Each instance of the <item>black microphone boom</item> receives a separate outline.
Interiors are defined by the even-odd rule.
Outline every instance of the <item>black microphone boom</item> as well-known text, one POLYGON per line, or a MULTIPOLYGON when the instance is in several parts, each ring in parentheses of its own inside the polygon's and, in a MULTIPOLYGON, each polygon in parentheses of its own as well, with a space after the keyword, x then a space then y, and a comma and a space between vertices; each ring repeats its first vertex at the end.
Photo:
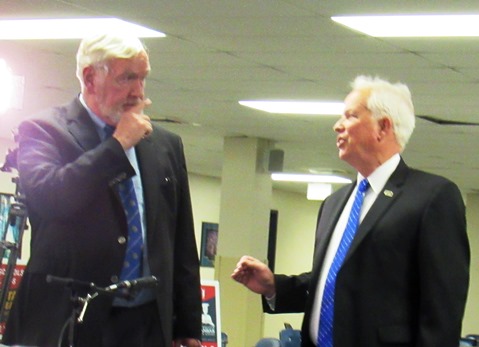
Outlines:
POLYGON ((105 288, 106 291, 115 291, 119 289, 137 289, 150 288, 154 287, 158 285, 158 279, 154 276, 150 276, 148 277, 144 277, 129 281, 129 280, 124 281, 114 284, 111 285, 105 288))
POLYGON ((64 285, 64 286, 78 289, 82 289, 86 290, 95 288, 95 284, 91 282, 88 282, 76 280, 71 278, 67 278, 54 276, 50 274, 46 276, 46 282, 51 284, 55 284, 64 285))

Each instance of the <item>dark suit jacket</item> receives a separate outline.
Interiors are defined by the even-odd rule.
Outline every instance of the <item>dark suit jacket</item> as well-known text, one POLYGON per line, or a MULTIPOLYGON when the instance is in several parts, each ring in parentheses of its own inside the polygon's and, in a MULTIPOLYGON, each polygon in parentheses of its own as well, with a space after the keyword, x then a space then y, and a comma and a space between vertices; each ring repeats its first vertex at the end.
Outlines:
MULTIPOLYGON (((44 346, 55 346, 63 324, 72 312, 70 298, 71 288, 47 283, 45 279, 48 274, 80 281, 92 282, 99 286, 107 286, 119 276, 127 243, 121 241, 127 234, 127 225, 119 197, 114 186, 124 178, 132 176, 134 172, 119 142, 112 137, 102 143, 87 112, 77 98, 68 105, 51 110, 37 118, 24 122, 19 129, 19 172, 21 187, 26 195, 29 216, 32 227, 31 256, 8 321, 4 343, 44 346)), ((160 280, 156 294, 164 345, 170 347, 172 338, 177 337, 201 338, 201 300, 198 256, 195 239, 187 173, 181 138, 154 125, 153 134, 136 146, 144 193, 149 264, 152 274, 160 280)), ((100 296, 90 302, 84 323, 78 327, 80 334, 83 330, 94 336, 102 325, 111 304, 112 297, 100 296)), ((84 288, 75 288, 81 296, 84 288)))
MULTIPOLYGON (((423 347, 456 347, 461 333, 461 326, 468 288, 470 254, 466 231, 465 210, 462 198, 456 185, 441 177, 411 169, 402 160, 386 184, 361 224, 343 265, 338 274, 336 286, 334 326, 334 347, 378 347, 382 346, 423 347)), ((295 312, 305 312, 302 330, 303 346, 314 346, 309 333, 310 315, 323 261, 331 235, 354 185, 349 185, 327 198, 321 207, 318 219, 313 267, 311 272, 295 276, 276 275, 276 313, 295 312)))

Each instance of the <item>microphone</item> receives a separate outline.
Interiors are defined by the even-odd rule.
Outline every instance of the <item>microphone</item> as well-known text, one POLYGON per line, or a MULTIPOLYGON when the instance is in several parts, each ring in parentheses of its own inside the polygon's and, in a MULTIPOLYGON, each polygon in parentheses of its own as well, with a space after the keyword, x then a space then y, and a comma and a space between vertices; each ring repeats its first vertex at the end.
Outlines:
POLYGON ((48 274, 46 277, 46 282, 50 284, 56 284, 65 285, 63 286, 79 289, 90 289, 95 287, 94 283, 90 282, 81 281, 70 278, 59 277, 48 274))
POLYGON ((105 288, 106 291, 115 291, 121 289, 137 289, 150 288, 154 287, 158 285, 158 279, 154 276, 150 276, 148 277, 144 277, 133 280, 128 280, 113 284, 105 288))

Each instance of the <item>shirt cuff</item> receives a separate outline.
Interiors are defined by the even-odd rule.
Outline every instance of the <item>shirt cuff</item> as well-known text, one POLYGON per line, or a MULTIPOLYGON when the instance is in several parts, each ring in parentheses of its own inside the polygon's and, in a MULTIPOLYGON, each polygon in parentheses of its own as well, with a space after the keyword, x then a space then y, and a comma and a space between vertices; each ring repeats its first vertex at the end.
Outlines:
POLYGON ((276 298, 276 294, 275 294, 270 297, 266 297, 265 295, 265 299, 268 305, 273 312, 275 310, 276 298))

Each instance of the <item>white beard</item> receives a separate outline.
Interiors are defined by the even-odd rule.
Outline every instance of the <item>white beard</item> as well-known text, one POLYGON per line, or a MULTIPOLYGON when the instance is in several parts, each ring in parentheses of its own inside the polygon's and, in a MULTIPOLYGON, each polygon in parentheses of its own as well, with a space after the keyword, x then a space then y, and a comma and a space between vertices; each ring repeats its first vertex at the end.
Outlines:
POLYGON ((117 125, 121 118, 122 112, 122 110, 113 109, 104 107, 100 103, 100 110, 102 117, 108 119, 112 125, 117 125))

